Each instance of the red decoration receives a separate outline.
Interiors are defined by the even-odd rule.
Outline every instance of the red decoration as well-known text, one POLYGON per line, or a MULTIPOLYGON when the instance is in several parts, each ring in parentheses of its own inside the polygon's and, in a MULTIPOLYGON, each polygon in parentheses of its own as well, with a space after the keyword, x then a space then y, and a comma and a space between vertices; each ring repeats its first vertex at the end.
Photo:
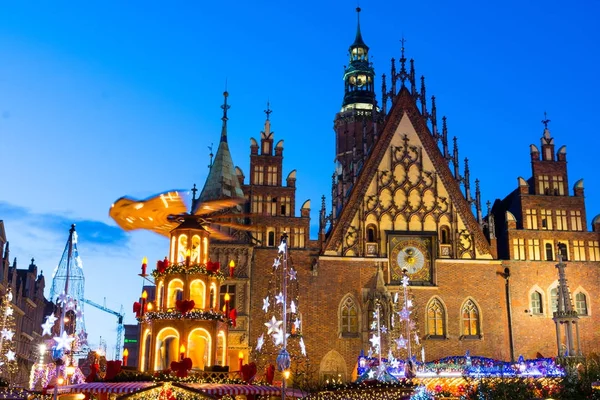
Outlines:
POLYGON ((218 262, 213 262, 209 260, 207 263, 206 267, 207 271, 215 273, 220 271, 220 263, 218 262))
POLYGON ((232 323, 232 327, 234 327, 235 329, 236 325, 237 311, 234 307, 229 313, 229 319, 230 319, 232 323))
POLYGON ((183 314, 185 314, 190 311, 194 309, 195 305, 195 301, 193 300, 177 300, 176 303, 176 309, 182 313, 183 314))
POLYGON ((165 259, 161 261, 162 260, 157 261, 157 271, 160 273, 162 273, 166 271, 166 270, 169 266, 169 262, 167 258, 165 256, 165 259))
POLYGON ((242 366, 241 370, 242 374, 242 379, 247 383, 249 383, 253 381, 256 375, 257 369, 256 363, 252 362, 250 364, 246 364, 242 366))
POLYGON ((266 369, 266 380, 268 384, 272 385, 273 383, 274 378, 275 366, 272 364, 270 364, 266 369))
POLYGON ((116 375, 120 372, 121 372, 122 361, 120 360, 110 360, 112 361, 107 361, 106 366, 106 374, 104 379, 105 381, 109 381, 113 380, 116 375))
POLYGON ((90 374, 85 378, 85 382, 88 383, 94 382, 98 381, 99 363, 95 363, 90 366, 90 374))
POLYGON ((138 302, 134 302, 133 305, 133 311, 136 315, 136 317, 140 317, 141 309, 142 309, 141 305, 142 304, 138 302))
POLYGON ((192 367, 192 362, 191 358, 184 358, 183 360, 179 362, 175 361, 172 361, 170 365, 171 370, 175 371, 177 377, 183 377, 181 378, 187 377, 189 369, 190 371, 192 367))

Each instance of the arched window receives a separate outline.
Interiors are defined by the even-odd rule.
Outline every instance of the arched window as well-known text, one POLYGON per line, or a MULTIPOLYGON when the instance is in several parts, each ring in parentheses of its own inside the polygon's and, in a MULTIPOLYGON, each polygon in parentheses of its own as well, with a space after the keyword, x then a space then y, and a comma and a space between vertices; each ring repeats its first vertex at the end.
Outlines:
POLYGON ((562 256, 562 260, 564 261, 568 261, 568 251, 567 246, 565 243, 561 243, 559 242, 557 246, 558 247, 558 251, 562 256))
POLYGON ((440 227, 440 244, 450 244, 450 231, 449 227, 445 225, 440 227))
POLYGON ((539 291, 535 291, 531 293, 530 302, 531 300, 531 313, 535 315, 539 315, 543 314, 543 306, 542 295, 539 291))
POLYGON ((550 295, 551 309, 553 313, 558 311, 558 298, 559 300, 558 292, 558 287, 551 288, 550 295))
POLYGON ((584 293, 580 292, 578 292, 575 296, 575 304, 576 310, 579 315, 588 315, 588 310, 587 297, 584 293))
POLYGON ((356 304, 353 299, 348 295, 342 302, 340 306, 340 328, 342 336, 350 336, 358 334, 358 308, 356 304))
POLYGON ((376 233, 376 229, 374 225, 371 224, 367 226, 367 242, 374 242, 377 240, 376 233))
POLYGON ((427 333, 430 338, 443 338, 446 336, 445 321, 445 309, 443 305, 439 299, 435 298, 428 303, 427 309, 427 333))
POLYGON ((547 243, 545 244, 546 260, 548 261, 552 261, 553 259, 553 248, 551 243, 547 243))
POLYGON ((464 304, 461 311, 462 319, 462 335, 465 337, 480 337, 480 315, 479 310, 477 306, 474 301, 469 299, 464 304))

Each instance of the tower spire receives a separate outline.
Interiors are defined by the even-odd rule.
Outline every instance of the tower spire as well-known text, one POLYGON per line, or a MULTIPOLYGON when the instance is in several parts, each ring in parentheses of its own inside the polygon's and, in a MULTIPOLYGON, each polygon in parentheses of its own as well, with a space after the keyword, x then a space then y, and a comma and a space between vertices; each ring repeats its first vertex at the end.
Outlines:
POLYGON ((356 10, 357 14, 357 30, 355 40, 353 44, 353 47, 359 45, 366 46, 362 38, 360 26, 360 16, 361 8, 357 6, 356 10))
POLYGON ((224 103, 221 107, 223 110, 222 123, 221 142, 227 142, 227 123, 228 119, 227 115, 227 111, 230 107, 231 106, 227 104, 228 92, 226 89, 223 94, 224 98, 224 103))

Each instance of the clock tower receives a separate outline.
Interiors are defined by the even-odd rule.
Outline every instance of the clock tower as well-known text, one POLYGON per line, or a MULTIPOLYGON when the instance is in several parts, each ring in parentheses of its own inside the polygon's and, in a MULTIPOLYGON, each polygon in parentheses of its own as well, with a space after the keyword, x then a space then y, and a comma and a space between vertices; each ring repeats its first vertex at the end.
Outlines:
POLYGON ((336 219, 338 211, 346 202, 349 190, 353 185, 369 153, 377 138, 377 123, 380 117, 374 90, 374 70, 369 59, 369 48, 363 40, 360 28, 360 8, 357 8, 357 27, 355 39, 349 48, 349 65, 345 66, 344 77, 344 95, 340 112, 338 112, 334 121, 334 129, 336 133, 336 167, 333 179, 332 197, 333 201, 333 215, 336 219))

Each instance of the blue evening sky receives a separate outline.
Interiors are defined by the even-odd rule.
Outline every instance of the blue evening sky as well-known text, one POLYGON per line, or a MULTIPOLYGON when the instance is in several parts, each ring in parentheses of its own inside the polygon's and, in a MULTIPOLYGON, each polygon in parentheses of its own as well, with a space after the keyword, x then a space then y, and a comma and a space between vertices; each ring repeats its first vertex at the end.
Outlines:
MULTIPOLYGON (((334 155, 333 119, 341 104, 343 93, 343 67, 356 30, 356 1, 301 1, 196 2, 190 1, 2 2, 0 16, 0 219, 4 219, 12 254, 24 269, 32 256, 48 280, 61 255, 71 222, 78 224, 79 248, 86 274, 86 297, 115 310, 124 305, 128 323, 134 322, 130 304, 140 295, 139 267, 142 256, 148 256, 152 265, 167 252, 167 240, 146 232, 123 233, 107 216, 111 203, 120 196, 129 195, 142 198, 166 190, 202 186, 207 175, 209 145, 219 143, 222 96, 226 80, 230 96, 229 142, 234 162, 248 175, 250 137, 260 138, 268 98, 274 111, 271 118, 276 140, 284 139, 284 175, 297 168, 297 206, 311 198, 314 238, 321 195, 329 196, 334 155)), ((539 145, 544 110, 548 112, 551 131, 558 147, 567 144, 570 177, 569 186, 584 177, 589 221, 600 212, 600 179, 597 172, 599 93, 599 3, 591 0, 570 2, 509 0, 504 2, 394 1, 362 1, 361 26, 377 75, 377 95, 380 100, 381 73, 389 74, 391 57, 399 58, 401 36, 406 37, 406 57, 414 58, 418 75, 426 75, 427 95, 437 95, 438 116, 448 115, 449 135, 459 137, 460 158, 469 157, 472 180, 480 178, 483 202, 505 196, 516 187, 518 176, 530 177, 529 144, 539 145)), ((86 306, 86 323, 92 346, 97 346, 100 336, 108 341, 110 357, 115 340, 116 317, 86 306)))

